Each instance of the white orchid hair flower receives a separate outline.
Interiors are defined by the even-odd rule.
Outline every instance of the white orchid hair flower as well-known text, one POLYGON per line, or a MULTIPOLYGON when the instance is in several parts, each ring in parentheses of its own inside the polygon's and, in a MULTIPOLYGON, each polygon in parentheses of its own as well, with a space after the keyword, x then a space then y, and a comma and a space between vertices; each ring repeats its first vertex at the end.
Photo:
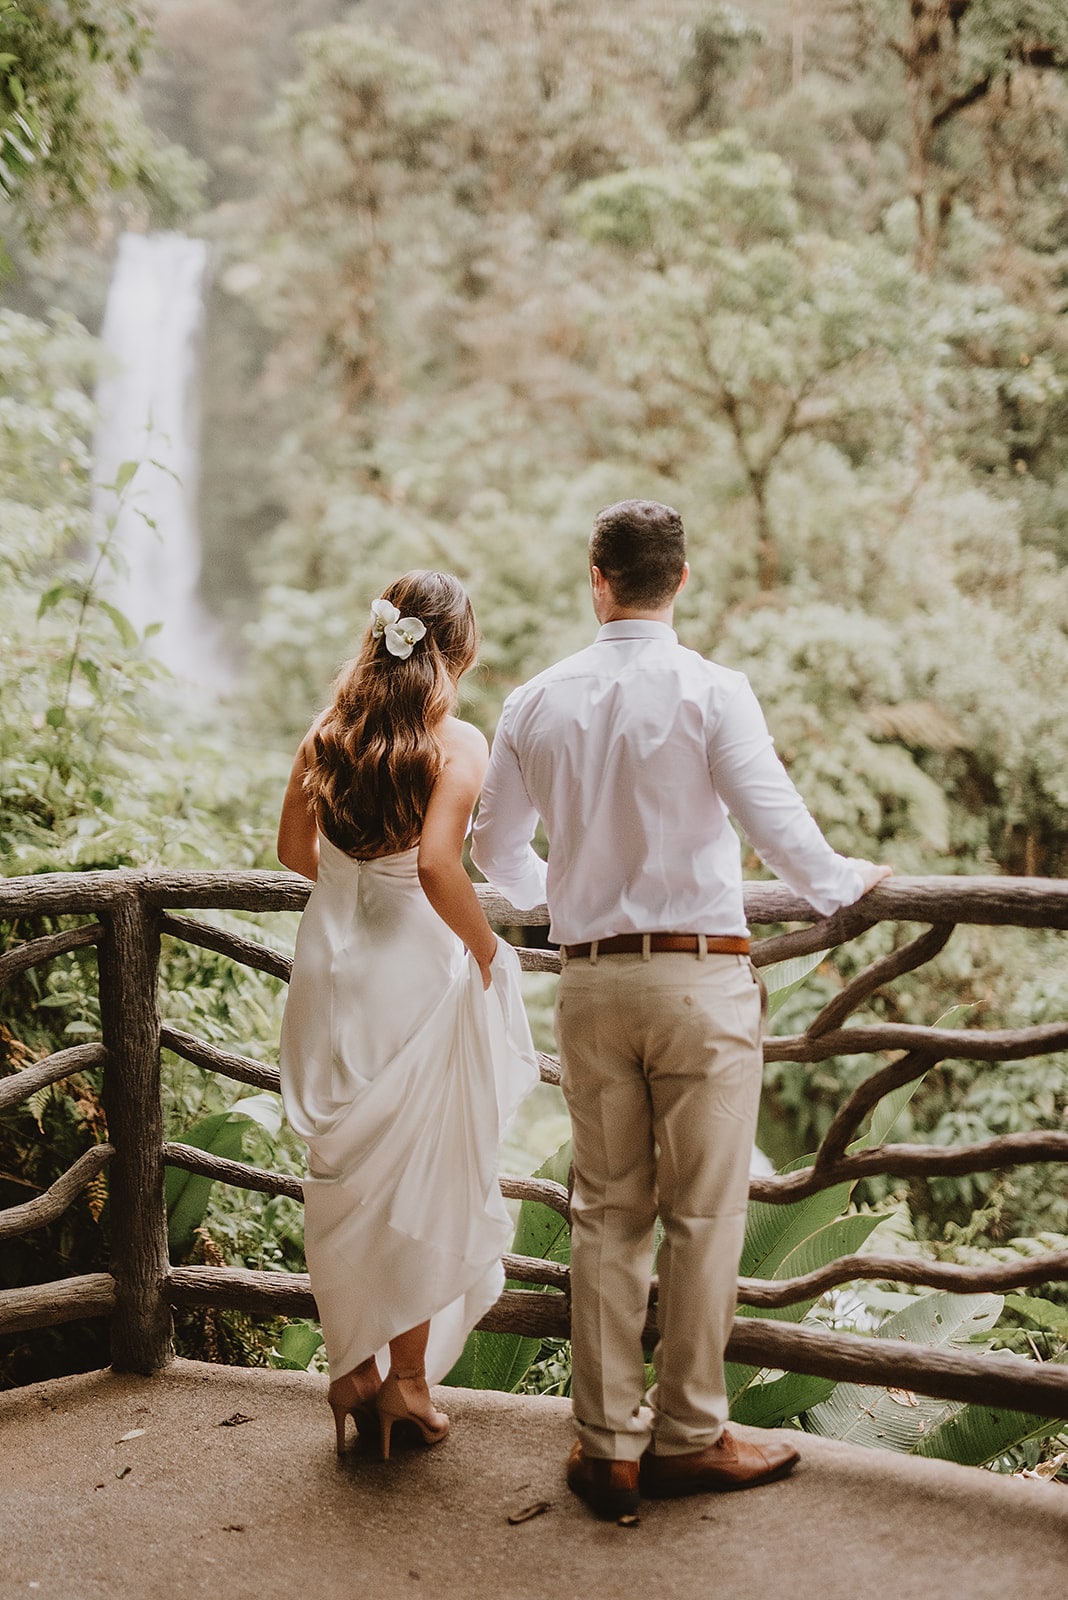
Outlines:
POLYGON ((397 658, 405 659, 411 655, 413 648, 426 634, 426 627, 418 618, 408 617, 388 624, 385 628, 385 640, 388 651, 397 658))
POLYGON ((377 639, 381 638, 389 625, 397 623, 400 617, 399 611, 390 601, 380 598, 371 601, 372 636, 377 639))
POLYGON ((388 600, 378 598, 371 602, 372 636, 376 639, 385 638, 387 650, 397 659, 408 659, 414 647, 426 634, 426 627, 417 617, 401 617, 398 609, 388 600))

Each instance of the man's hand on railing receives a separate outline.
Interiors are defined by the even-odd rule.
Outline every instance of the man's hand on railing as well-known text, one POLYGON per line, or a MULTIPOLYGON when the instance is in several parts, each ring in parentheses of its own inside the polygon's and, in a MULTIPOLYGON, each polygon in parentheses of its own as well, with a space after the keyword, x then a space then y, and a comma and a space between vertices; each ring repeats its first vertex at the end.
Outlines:
POLYGON ((888 864, 878 864, 856 858, 853 858, 854 863, 858 868, 864 883, 862 894, 866 894, 880 882, 893 875, 893 867, 888 864))

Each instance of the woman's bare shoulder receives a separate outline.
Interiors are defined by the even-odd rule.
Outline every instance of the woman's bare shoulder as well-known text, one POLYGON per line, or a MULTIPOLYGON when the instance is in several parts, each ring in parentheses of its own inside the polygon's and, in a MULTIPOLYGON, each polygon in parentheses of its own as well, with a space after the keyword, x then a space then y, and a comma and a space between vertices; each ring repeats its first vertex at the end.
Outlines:
POLYGON ((486 738, 480 730, 472 724, 454 716, 449 716, 444 719, 442 730, 442 740, 448 757, 454 756, 485 760, 488 756, 489 747, 486 738))
POLYGON ((331 708, 327 706, 316 718, 302 740, 297 753, 298 759, 303 759, 305 764, 309 764, 315 753, 315 743, 316 737, 330 712, 331 708))

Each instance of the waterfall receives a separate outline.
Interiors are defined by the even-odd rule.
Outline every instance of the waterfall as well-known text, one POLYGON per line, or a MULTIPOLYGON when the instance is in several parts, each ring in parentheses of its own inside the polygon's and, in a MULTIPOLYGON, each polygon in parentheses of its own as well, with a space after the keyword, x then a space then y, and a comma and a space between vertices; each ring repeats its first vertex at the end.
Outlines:
POLYGON ((114 517, 118 567, 111 595, 140 633, 151 623, 163 624, 150 647, 176 675, 206 687, 223 688, 232 673, 217 626, 199 598, 200 542, 196 511, 198 468, 196 384, 207 259, 206 243, 171 231, 144 235, 128 233, 121 237, 104 317, 102 374, 97 389, 98 422, 95 443, 95 508, 102 517, 114 517), (120 496, 111 488, 124 462, 138 462, 138 471, 120 496))

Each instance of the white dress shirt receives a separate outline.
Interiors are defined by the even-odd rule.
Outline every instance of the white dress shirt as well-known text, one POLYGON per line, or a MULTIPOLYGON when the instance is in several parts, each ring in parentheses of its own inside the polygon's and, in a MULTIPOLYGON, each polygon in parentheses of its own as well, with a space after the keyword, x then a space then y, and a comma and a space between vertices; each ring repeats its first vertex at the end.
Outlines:
POLYGON ((745 935, 740 842, 727 817, 734 815, 767 866, 823 915, 858 899, 865 885, 859 867, 829 847, 775 752, 771 734, 746 677, 681 646, 673 629, 659 621, 627 620, 604 624, 592 645, 541 673, 507 697, 496 733, 473 837, 472 858, 488 880, 520 910, 548 901, 553 941, 572 945, 631 931, 745 935), (548 866, 530 843, 540 814, 549 837, 548 866))

